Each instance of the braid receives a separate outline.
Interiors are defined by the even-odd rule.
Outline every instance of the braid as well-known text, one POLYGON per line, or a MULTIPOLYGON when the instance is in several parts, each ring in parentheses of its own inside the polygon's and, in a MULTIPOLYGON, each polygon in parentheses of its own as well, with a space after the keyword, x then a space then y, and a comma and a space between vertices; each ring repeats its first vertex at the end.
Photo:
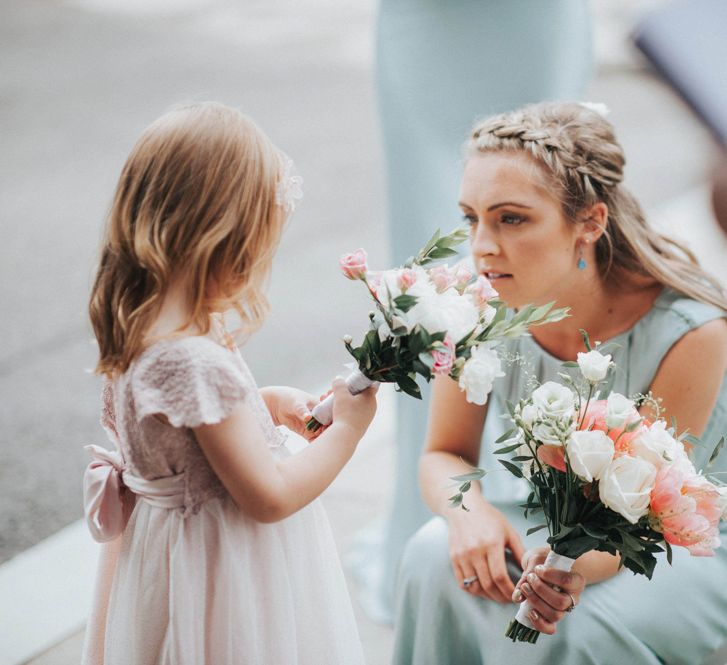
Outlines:
POLYGON ((679 243, 657 232, 649 226, 637 202, 623 185, 624 153, 615 136, 613 126, 599 113, 579 103, 546 103, 527 106, 485 119, 476 125, 467 144, 467 154, 494 152, 524 152, 532 157, 535 163, 541 166, 561 203, 565 216, 575 223, 579 212, 599 202, 605 203, 609 211, 607 226, 596 244, 596 256, 602 278, 618 278, 630 273, 649 276, 661 283, 698 300, 727 309, 727 294, 718 281, 699 267, 694 255, 679 243))

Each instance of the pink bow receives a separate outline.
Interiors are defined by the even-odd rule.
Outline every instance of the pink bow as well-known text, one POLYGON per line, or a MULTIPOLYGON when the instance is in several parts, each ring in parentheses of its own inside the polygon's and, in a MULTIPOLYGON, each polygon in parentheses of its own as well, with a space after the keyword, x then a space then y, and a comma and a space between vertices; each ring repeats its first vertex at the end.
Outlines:
POLYGON ((89 445, 84 447, 91 452, 92 458, 84 473, 84 508, 86 520, 92 536, 97 542, 106 542, 112 540, 121 534, 125 527, 124 504, 121 493, 123 486, 121 476, 124 466, 123 460, 119 452, 107 450, 99 446, 89 445))

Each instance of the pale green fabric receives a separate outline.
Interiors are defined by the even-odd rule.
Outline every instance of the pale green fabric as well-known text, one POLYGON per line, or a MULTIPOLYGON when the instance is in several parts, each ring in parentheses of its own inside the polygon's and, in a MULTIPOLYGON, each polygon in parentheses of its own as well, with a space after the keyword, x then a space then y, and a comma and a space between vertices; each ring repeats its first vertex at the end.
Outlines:
MULTIPOLYGON (((536 646, 511 643, 503 634, 517 607, 472 597, 457 587, 448 556, 446 524, 442 518, 433 518, 409 541, 398 573, 395 660, 396 665, 502 665, 506 663, 576 665, 649 665, 663 662, 672 665, 697 665, 727 640, 727 549, 721 547, 712 558, 691 557, 683 548, 674 548, 673 568, 662 558, 651 581, 624 571, 613 578, 587 588, 576 611, 559 624, 556 636, 542 636, 536 646)), ((610 389, 627 394, 647 391, 665 354, 684 334, 709 321, 726 316, 721 310, 664 290, 650 311, 629 330, 610 340, 609 350, 620 369, 614 376, 610 389)), ((527 368, 542 381, 556 378, 562 362, 546 353, 530 338, 514 341, 512 350, 524 357, 525 365, 496 382, 489 407, 480 463, 491 470, 500 466, 492 452, 494 439, 508 424, 501 416, 504 400, 515 402, 526 392, 527 368)), ((545 544, 542 531, 525 538, 525 531, 537 522, 525 520, 518 505, 527 486, 506 471, 488 474, 483 482, 485 495, 508 517, 529 547, 545 544)), ((718 400, 702 439, 706 445, 696 456, 696 463, 703 464, 716 441, 727 432, 727 381, 723 381, 718 400)), ((727 455, 722 455, 711 471, 727 469, 727 455)), ((727 546, 727 529, 723 537, 727 546)))
MULTIPOLYGON (((381 0, 377 23, 376 78, 387 170, 388 216, 393 262, 400 263, 419 249, 437 227, 447 231, 460 223, 462 217, 457 205, 462 168, 462 146, 474 122, 481 117, 543 100, 582 99, 592 70, 589 0, 381 0)), ((394 572, 406 541, 431 515, 419 498, 416 469, 426 430, 428 392, 425 388, 422 402, 407 397, 398 400, 396 485, 391 514, 380 527, 367 530, 356 550, 354 570, 358 574, 364 607, 375 619, 391 620, 394 572)))

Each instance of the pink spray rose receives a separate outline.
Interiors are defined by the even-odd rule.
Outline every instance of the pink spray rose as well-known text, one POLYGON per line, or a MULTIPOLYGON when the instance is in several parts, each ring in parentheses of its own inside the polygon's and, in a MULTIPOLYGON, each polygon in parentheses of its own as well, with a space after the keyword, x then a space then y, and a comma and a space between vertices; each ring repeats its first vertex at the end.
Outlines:
POLYGON ((410 269, 404 269, 399 273, 398 280, 398 284, 400 289, 404 292, 414 284, 417 280, 417 274, 414 270, 410 269))
POLYGON ((464 265, 459 265, 454 272, 455 286, 461 293, 473 277, 472 271, 464 265))
POLYGON ((439 265, 428 271, 430 279, 434 284, 438 292, 443 292, 453 285, 456 280, 446 265, 439 265))
POLYGON ((352 253, 343 255, 339 260, 339 264, 344 275, 348 278, 352 280, 362 279, 367 274, 367 255, 364 249, 360 248, 352 253))
POLYGON ((492 286, 488 279, 483 275, 479 275, 474 283, 467 287, 466 292, 471 294, 474 301, 477 307, 482 308, 486 305, 488 300, 498 297, 498 293, 492 286))
POLYGON ((719 491, 705 478, 676 465, 666 464, 658 471, 650 499, 650 514, 651 522, 655 529, 663 533, 665 540, 672 545, 685 546, 693 556, 712 556, 714 548, 720 545, 718 525, 721 515, 719 491))
POLYGON ((450 335, 446 335, 443 341, 444 347, 440 347, 432 351, 432 355, 434 362, 432 372, 436 375, 444 375, 449 374, 453 366, 455 359, 455 344, 450 335))

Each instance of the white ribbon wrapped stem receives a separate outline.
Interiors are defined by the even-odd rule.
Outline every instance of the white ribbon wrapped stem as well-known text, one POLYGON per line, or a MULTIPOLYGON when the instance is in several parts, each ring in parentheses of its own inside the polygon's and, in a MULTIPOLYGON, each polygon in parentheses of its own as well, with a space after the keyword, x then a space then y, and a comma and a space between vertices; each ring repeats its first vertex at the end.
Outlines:
MULTIPOLYGON (((312 416, 323 426, 328 426, 332 423, 334 397, 332 393, 316 406, 312 411, 312 416)), ((376 383, 364 375, 356 368, 345 380, 349 392, 353 395, 359 394, 376 383)))
MULTIPOLYGON (((576 560, 556 553, 551 550, 547 556, 543 565, 547 568, 552 568, 566 572, 570 571, 576 560)), ((516 620, 522 625, 532 629, 537 630, 528 617, 528 613, 531 611, 532 607, 527 599, 521 603, 516 616, 516 620)))

